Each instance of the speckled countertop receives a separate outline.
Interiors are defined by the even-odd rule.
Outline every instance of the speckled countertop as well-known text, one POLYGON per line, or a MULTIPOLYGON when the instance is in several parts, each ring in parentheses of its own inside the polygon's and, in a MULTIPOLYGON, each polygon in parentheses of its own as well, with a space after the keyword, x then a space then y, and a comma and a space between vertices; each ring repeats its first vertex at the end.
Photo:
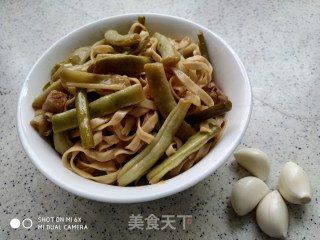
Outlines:
POLYGON ((190 19, 211 29, 227 41, 235 50, 243 61, 251 81, 253 93, 253 112, 247 131, 239 146, 257 147, 265 151, 272 159, 271 175, 267 182, 271 188, 276 188, 279 171, 285 162, 292 160, 298 163, 310 174, 314 195, 311 203, 303 206, 289 205, 289 226, 288 239, 319 239, 320 215, 320 149, 320 9, 320 3, 316 0, 255 1, 245 0, 217 1, 219 0, 191 1, 180 0, 100 1, 71 0, 67 1, 7 1, 0 3, 0 149, 0 239, 257 239, 270 239, 257 228, 254 212, 243 217, 238 217, 231 208, 229 197, 232 185, 237 179, 248 174, 236 165, 232 156, 214 174, 195 186, 181 193, 162 199, 145 203, 120 205, 95 202, 72 195, 56 186, 44 177, 35 167, 27 157, 19 141, 16 128, 16 105, 22 84, 29 70, 42 53, 57 40, 72 30, 92 21, 112 15, 136 12, 154 12, 175 15, 190 19), (139 214, 145 219, 153 215, 161 219, 170 214, 174 222, 173 229, 169 227, 157 230, 137 229, 129 231, 131 217, 139 214), (52 229, 38 230, 35 226, 40 218, 71 217, 73 221, 81 219, 81 223, 89 229, 76 230, 52 229), (27 229, 33 220, 33 226, 26 230, 22 225, 16 229, 11 228, 9 222, 14 218, 19 219, 27 229), (191 219, 183 226, 181 216, 192 215, 191 219))

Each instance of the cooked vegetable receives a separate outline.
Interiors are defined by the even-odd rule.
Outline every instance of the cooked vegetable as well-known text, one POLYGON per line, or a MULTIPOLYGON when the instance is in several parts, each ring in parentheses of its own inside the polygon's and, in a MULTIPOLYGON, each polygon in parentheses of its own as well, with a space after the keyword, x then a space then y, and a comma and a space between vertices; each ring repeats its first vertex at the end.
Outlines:
POLYGON ((66 131, 58 133, 53 133, 53 139, 54 147, 57 152, 61 154, 64 154, 67 150, 73 146, 73 144, 70 140, 68 136, 68 132, 66 131))
POLYGON ((156 183, 160 181, 164 175, 176 167, 181 163, 189 156, 193 153, 197 151, 203 146, 221 130, 219 126, 213 123, 210 123, 210 132, 199 132, 189 138, 187 142, 182 146, 172 155, 166 159, 158 165, 151 169, 147 175, 147 178, 151 184, 156 183))
POLYGON ((104 74, 112 73, 119 74, 138 74, 144 71, 144 65, 151 62, 151 59, 147 57, 141 56, 132 55, 120 54, 112 54, 105 57, 96 60, 92 67, 93 71, 93 73, 104 74))
POLYGON ((198 34, 199 46, 200 52, 202 56, 206 58, 206 59, 210 61, 210 59, 206 43, 205 38, 203 32, 199 32, 198 34))
POLYGON ((145 16, 139 16, 137 20, 138 22, 144 25, 145 25, 145 16))
POLYGON ((51 85, 51 82, 49 81, 43 86, 42 91, 43 91, 51 85))
MULTIPOLYGON (((145 65, 145 70, 149 87, 155 103, 161 114, 165 119, 177 104, 170 90, 169 84, 165 73, 163 65, 160 63, 150 63, 145 65)), ((185 141, 190 137, 196 133, 196 132, 190 125, 185 122, 183 122, 177 133, 180 138, 185 141)))
MULTIPOLYGON (((109 95, 104 96, 90 103, 89 104, 89 108, 90 114, 92 118, 99 117, 112 113, 121 108, 129 106, 137 103, 145 99, 144 97, 142 89, 140 85, 134 85, 121 90, 116 92, 109 95)), ((78 126, 76 115, 76 109, 72 109, 55 115, 52 118, 52 127, 54 132, 59 132, 72 129, 78 126)))
POLYGON ((186 121, 189 123, 193 124, 194 123, 199 123, 208 119, 216 117, 225 113, 231 110, 232 106, 232 102, 228 100, 227 101, 220 103, 214 105, 206 109, 196 113, 190 115, 186 117, 186 121))
POLYGON ((108 30, 104 35, 106 43, 112 45, 112 46, 125 47, 133 46, 138 44, 140 40, 140 35, 136 33, 130 33, 123 35, 119 34, 116 30, 108 30))
POLYGON ((121 186, 125 186, 139 178, 143 176, 159 159, 163 154, 172 141, 172 140, 180 126, 189 108, 191 103, 182 99, 181 99, 178 104, 170 113, 163 124, 158 133, 152 142, 140 153, 124 165, 124 167, 120 171, 118 175, 118 184, 121 186))
POLYGON ((84 64, 89 57, 90 56, 91 48, 92 47, 81 47, 77 49, 69 56, 69 60, 72 64, 73 65, 79 65, 84 64))
POLYGON ((90 116, 88 103, 86 91, 85 89, 80 88, 76 90, 75 100, 76 110, 78 125, 80 132, 81 143, 84 148, 90 148, 94 147, 94 143, 92 131, 90 123, 90 116))
POLYGON ((158 41, 157 48, 157 50, 160 54, 162 58, 162 63, 165 65, 174 65, 178 63, 180 59, 180 54, 174 47, 171 43, 169 39, 165 36, 157 32, 153 35, 158 41))
POLYGON ((120 75, 106 75, 89 73, 85 72, 75 71, 65 68, 61 72, 60 76, 62 84, 66 87, 76 87, 80 88, 99 89, 120 90, 130 86, 130 78, 126 76, 120 75))

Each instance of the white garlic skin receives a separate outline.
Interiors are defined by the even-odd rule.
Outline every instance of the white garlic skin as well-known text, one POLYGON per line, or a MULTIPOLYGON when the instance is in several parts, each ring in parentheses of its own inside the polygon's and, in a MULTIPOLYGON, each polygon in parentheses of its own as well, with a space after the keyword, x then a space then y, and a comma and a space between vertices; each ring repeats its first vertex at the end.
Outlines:
POLYGON ((259 226, 262 231, 271 237, 278 238, 283 238, 287 237, 288 225, 288 211, 287 206, 280 194, 276 189, 266 195, 260 202, 257 207, 256 212, 256 219, 259 226))
POLYGON ((243 148, 234 152, 234 156, 238 164, 244 168, 250 173, 264 181, 268 178, 270 171, 270 160, 266 153, 256 148, 243 148))
POLYGON ((270 191, 269 187, 260 179, 252 176, 248 176, 241 179, 236 182, 233 187, 231 193, 231 204, 236 213, 240 216, 242 216, 248 213, 254 209, 262 198, 270 191))
POLYGON ((280 173, 278 184, 279 193, 280 192, 284 199, 290 203, 297 204, 305 204, 311 201, 312 195, 312 190, 309 178, 306 172, 299 166, 295 163, 290 161, 285 164, 280 173))

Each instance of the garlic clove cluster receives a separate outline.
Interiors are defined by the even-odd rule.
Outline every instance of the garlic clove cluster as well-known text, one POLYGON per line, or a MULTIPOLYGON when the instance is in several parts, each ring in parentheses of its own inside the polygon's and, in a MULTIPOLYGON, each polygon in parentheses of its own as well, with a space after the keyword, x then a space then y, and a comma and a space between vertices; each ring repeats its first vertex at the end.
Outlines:
POLYGON ((267 185, 262 181, 267 179, 270 171, 270 161, 267 155, 259 149, 251 148, 243 148, 234 153, 237 163, 256 177, 251 176, 240 179, 233 186, 231 194, 231 204, 237 214, 242 216, 248 213, 256 207, 256 219, 260 229, 270 237, 279 238, 285 238, 287 235, 289 218, 288 217, 288 209, 285 200, 290 203, 297 204, 305 204, 311 201, 312 194, 312 190, 309 178, 306 172, 299 166, 292 162, 287 162, 280 172, 278 183, 278 190, 271 191, 267 185))
POLYGON ((311 201, 312 191, 310 181, 308 176, 306 172, 299 166, 295 163, 290 161, 285 164, 280 173, 278 184, 279 193, 280 192, 284 199, 290 203, 297 204, 305 204, 311 201))
POLYGON ((270 190, 268 186, 260 179, 252 176, 248 176, 241 179, 235 183, 232 189, 231 196, 231 204, 236 213, 240 216, 242 216, 248 213, 254 209, 260 201, 270 190))
POLYGON ((266 153, 256 148, 243 148, 234 152, 234 156, 238 164, 244 168, 253 175, 259 178, 264 181, 267 179, 270 171, 270 160, 266 153))
POLYGON ((288 209, 286 204, 278 191, 274 190, 266 195, 261 201, 258 205, 256 211, 256 219, 259 226, 262 231, 271 237, 278 238, 284 238, 287 236, 288 226, 288 209))

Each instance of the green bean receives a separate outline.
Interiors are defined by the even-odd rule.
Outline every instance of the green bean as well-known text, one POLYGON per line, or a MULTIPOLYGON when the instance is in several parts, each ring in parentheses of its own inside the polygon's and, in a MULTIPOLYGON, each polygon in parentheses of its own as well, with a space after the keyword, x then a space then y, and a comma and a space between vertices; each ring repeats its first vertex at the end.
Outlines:
POLYGON ((92 47, 81 47, 77 49, 69 56, 69 60, 72 64, 73 65, 80 65, 84 64, 89 57, 90 56, 91 48, 92 47))
POLYGON ((193 136, 172 155, 166 159, 158 165, 151 169, 147 175, 147 179, 148 179, 150 184, 156 183, 160 181, 164 175, 176 167, 180 164, 189 156, 193 153, 197 151, 203 146, 221 130, 220 126, 213 124, 209 124, 211 132, 198 132, 193 136))
POLYGON ((199 47, 201 55, 207 59, 209 62, 210 60, 210 59, 207 47, 204 36, 203 32, 202 31, 198 33, 199 47))
POLYGON ((157 49, 157 50, 160 54, 162 58, 162 61, 164 65, 174 65, 178 63, 180 59, 180 54, 174 47, 170 41, 167 37, 157 32, 154 35, 154 37, 158 40, 157 49))
POLYGON ((54 82, 43 91, 39 96, 35 98, 32 104, 32 106, 34 109, 38 109, 41 108, 47 97, 52 90, 55 90, 65 92, 65 90, 62 85, 60 80, 54 82))
POLYGON ((73 144, 68 137, 68 132, 64 131, 64 132, 57 133, 53 133, 53 141, 55 150, 62 155, 63 155, 65 151, 66 151, 73 146, 73 144))
MULTIPOLYGON (((108 114, 112 113, 124 107, 130 106, 135 104, 144 100, 144 94, 141 85, 135 84, 124 89, 108 95, 101 97, 93 102, 89 103, 89 109, 91 118, 101 117, 108 114)), ((52 127, 54 132, 59 132, 72 129, 78 126, 76 114, 76 109, 72 109, 58 114, 53 115, 52 120, 52 127)))
POLYGON ((75 128, 78 126, 77 118, 76 113, 76 109, 74 108, 67 111, 53 115, 52 118, 52 128, 54 133, 57 133, 75 128))
POLYGON ((91 118, 90 117, 88 102, 87 97, 86 89, 80 88, 76 90, 75 99, 75 103, 76 107, 77 119, 78 124, 80 133, 81 143, 84 148, 90 148, 94 147, 94 144, 93 135, 90 123, 91 118))
POLYGON ((42 91, 46 91, 44 90, 47 89, 51 84, 51 82, 49 81, 43 86, 42 91))
POLYGON ((169 84, 166 75, 163 65, 164 64, 158 63, 149 63, 144 66, 149 87, 155 103, 160 112, 163 116, 164 117, 166 117, 177 104, 171 92, 169 84))
POLYGON ((141 85, 137 84, 135 84, 124 89, 109 95, 100 98, 94 101, 89 104, 90 108, 90 111, 92 118, 100 117, 114 112, 124 107, 130 106, 140 102, 144 100, 145 99, 143 91, 141 85))
POLYGON ((60 63, 56 64, 52 69, 51 76, 51 81, 54 82, 60 79, 60 73, 61 71, 64 67, 64 63, 60 63))
MULTIPOLYGON (((145 17, 143 16, 138 16, 137 20, 136 22, 142 25, 145 25, 145 17)), ((144 29, 140 26, 136 26, 133 30, 133 33, 139 33, 137 34, 142 33, 140 32, 144 29)), ((141 42, 140 40, 140 42, 139 45, 141 42)), ((141 35, 140 36, 141 38, 141 35)))
POLYGON ((109 30, 105 33, 104 37, 107 45, 108 44, 113 46, 122 47, 129 47, 138 44, 140 40, 140 38, 139 34, 135 33, 129 33, 125 35, 123 35, 119 34, 116 30, 109 30))
POLYGON ((104 74, 110 73, 123 74, 138 74, 144 71, 144 65, 151 62, 151 59, 147 57, 141 56, 130 55, 122 54, 113 54, 109 56, 99 59, 97 59, 92 68, 93 68, 93 73, 104 74))
MULTIPOLYGON (((145 70, 149 87, 155 103, 161 114, 165 119, 172 110, 177 104, 171 92, 170 88, 164 69, 163 64, 159 63, 150 63, 145 65, 145 70)), ((178 137, 185 141, 190 137, 196 133, 194 129, 187 123, 183 122, 177 133, 178 137)))
POLYGON ((153 140, 148 146, 132 159, 123 166, 118 175, 118 184, 121 186, 125 186, 138 179, 144 175, 160 158, 163 154, 172 141, 172 140, 181 124, 191 104, 190 102, 185 100, 181 99, 178 104, 171 112, 165 121, 157 134, 153 140))
POLYGON ((195 113, 186 117, 186 121, 191 124, 198 123, 199 123, 208 119, 213 118, 217 116, 221 115, 231 110, 232 108, 232 102, 229 100, 227 100, 227 101, 216 104, 213 106, 201 111, 197 113, 195 113))
POLYGON ((140 24, 145 25, 145 16, 138 16, 138 19, 137 20, 140 24))
POLYGON ((70 87, 88 88, 95 89, 101 89, 120 90, 125 88, 130 85, 130 80, 127 76, 115 75, 114 74, 110 75, 96 74, 78 71, 74 71, 64 67, 60 74, 61 81, 63 86, 70 87))
POLYGON ((54 75, 61 66, 63 64, 59 63, 57 63, 52 67, 51 72, 51 76, 54 75))
MULTIPOLYGON (((143 16, 138 16, 137 21, 134 22, 134 23, 131 27, 129 31, 129 33, 135 33, 140 34, 142 30, 146 29, 145 28, 146 18, 143 16), (144 26, 141 26, 142 25, 144 26)), ((139 44, 141 43, 142 39, 141 37, 141 39, 139 44)), ((141 35, 139 36, 142 37, 141 35)))

